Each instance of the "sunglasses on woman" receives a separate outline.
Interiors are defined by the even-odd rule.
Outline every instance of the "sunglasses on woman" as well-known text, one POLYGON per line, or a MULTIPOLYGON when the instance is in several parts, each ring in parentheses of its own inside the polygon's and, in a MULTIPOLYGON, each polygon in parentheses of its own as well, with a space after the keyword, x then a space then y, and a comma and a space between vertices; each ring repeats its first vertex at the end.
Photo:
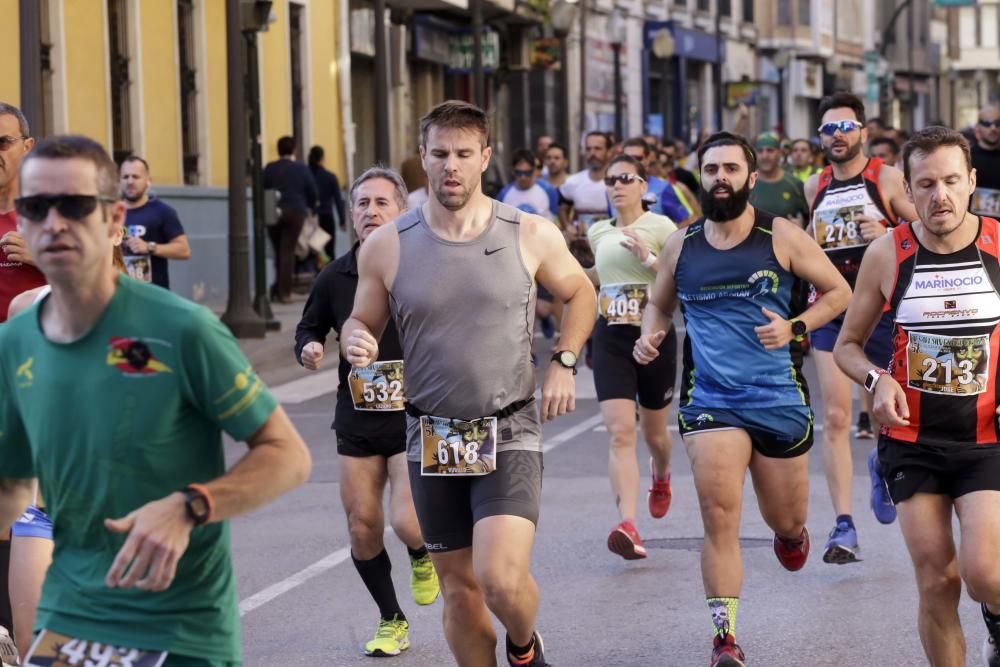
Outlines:
POLYGON ((50 209, 54 206, 61 217, 72 220, 81 220, 94 212, 99 203, 115 203, 117 199, 95 195, 67 194, 51 195, 45 194, 19 197, 15 199, 15 210, 20 217, 32 222, 40 222, 46 219, 50 209))
POLYGON ((818 128, 819 134, 832 137, 838 130, 843 134, 847 134, 857 129, 861 129, 863 124, 855 120, 841 120, 843 121, 825 123, 818 128))
POLYGON ((644 182, 644 179, 637 174, 629 173, 624 173, 622 174, 605 176, 604 182, 607 187, 613 187, 617 182, 621 182, 622 184, 627 185, 637 181, 644 182))

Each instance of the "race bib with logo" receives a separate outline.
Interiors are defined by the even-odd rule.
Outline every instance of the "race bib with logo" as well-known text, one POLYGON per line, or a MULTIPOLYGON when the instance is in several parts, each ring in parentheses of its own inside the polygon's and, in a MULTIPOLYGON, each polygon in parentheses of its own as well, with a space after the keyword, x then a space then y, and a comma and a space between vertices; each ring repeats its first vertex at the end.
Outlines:
POLYGON ((948 395, 973 395, 985 392, 988 384, 989 352, 989 336, 953 337, 914 332, 910 332, 907 350, 907 374, 909 387, 924 392, 948 395))
MULTIPOLYGON (((866 213, 866 207, 862 205, 851 205, 840 207, 828 207, 818 208, 813 214, 813 227, 814 235, 819 245, 826 251, 830 251, 859 246, 863 246, 868 244, 861 235, 860 222, 855 218, 866 213)), ((877 213, 873 214, 869 212, 872 217, 882 217, 877 213)))
POLYGON ((598 302, 600 315, 606 318, 609 325, 641 325, 643 311, 648 303, 649 295, 649 285, 645 283, 614 283, 601 286, 598 302))
POLYGON ((977 187, 973 194, 970 208, 972 212, 980 215, 984 215, 992 217, 1000 217, 1000 190, 977 187))
POLYGON ((422 416, 420 420, 422 453, 421 473, 426 476, 479 476, 492 473, 496 467, 497 417, 489 417, 468 421, 428 416, 422 416))
POLYGON ((71 637, 43 629, 39 634, 25 659, 24 667, 161 667, 168 656, 167 651, 149 651, 131 648, 112 646, 71 637))
POLYGON ((148 283, 152 282, 152 267, 150 257, 143 255, 125 255, 124 260, 129 277, 135 280, 148 283))
POLYGON ((351 370, 348 380, 355 410, 388 412, 404 410, 405 400, 403 390, 403 360, 377 361, 365 368, 351 370))

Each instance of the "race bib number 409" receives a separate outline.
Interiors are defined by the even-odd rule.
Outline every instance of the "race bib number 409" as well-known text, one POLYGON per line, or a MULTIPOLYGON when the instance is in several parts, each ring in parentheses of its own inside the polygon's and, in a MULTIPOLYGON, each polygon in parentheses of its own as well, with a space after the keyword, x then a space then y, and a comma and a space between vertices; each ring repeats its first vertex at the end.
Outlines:
POLYGON ((348 379, 355 410, 362 411, 400 411, 405 409, 405 400, 403 390, 403 361, 378 361, 365 368, 352 370, 348 379))
POLYGON ((429 416, 422 416, 420 420, 422 453, 421 471, 424 476, 479 476, 492 473, 496 468, 497 418, 491 417, 467 421, 429 416))
POLYGON ((42 629, 26 658, 24 667, 161 667, 169 654, 164 651, 148 651, 132 648, 112 646, 75 638, 42 629))
POLYGON ((605 317, 610 325, 641 325, 643 311, 649 300, 649 285, 645 283, 614 283, 601 286, 598 302, 600 314, 605 317))
POLYGON ((990 349, 988 335, 968 337, 952 337, 910 332, 907 350, 907 374, 909 387, 924 392, 949 395, 973 395, 985 392, 987 387, 990 349))

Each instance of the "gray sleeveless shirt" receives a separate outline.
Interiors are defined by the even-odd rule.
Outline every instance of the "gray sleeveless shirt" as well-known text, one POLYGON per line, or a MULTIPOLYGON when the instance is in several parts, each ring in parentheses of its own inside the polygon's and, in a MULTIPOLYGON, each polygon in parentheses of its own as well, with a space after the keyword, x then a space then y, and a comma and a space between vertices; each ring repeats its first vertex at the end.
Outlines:
MULTIPOLYGON (((405 386, 407 400, 421 411, 435 416, 468 419, 488 416, 514 402, 530 397, 536 388, 531 353, 536 293, 534 281, 522 259, 519 239, 520 211, 494 200, 491 216, 483 233, 469 242, 453 242, 442 239, 429 228, 420 208, 412 209, 395 221, 400 243, 399 266, 390 294, 391 311, 400 335, 406 371, 405 386)), ((535 403, 498 422, 498 451, 514 449, 540 450, 540 430, 535 403)), ((408 446, 410 460, 419 460, 419 421, 408 416, 408 446)))

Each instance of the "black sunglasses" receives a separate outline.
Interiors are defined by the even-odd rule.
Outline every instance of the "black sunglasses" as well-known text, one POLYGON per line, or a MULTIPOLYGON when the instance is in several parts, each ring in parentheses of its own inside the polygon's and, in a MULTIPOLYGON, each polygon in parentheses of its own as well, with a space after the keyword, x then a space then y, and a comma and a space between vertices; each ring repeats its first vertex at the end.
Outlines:
POLYGON ((987 128, 991 128, 1000 127, 1000 119, 995 120, 991 121, 980 119, 978 122, 981 127, 987 128))
POLYGON ((621 173, 623 174, 605 176, 604 182, 607 187, 613 187, 618 182, 627 185, 637 181, 644 181, 644 179, 637 174, 629 173, 621 173))
POLYGON ((5 151, 18 141, 22 141, 27 139, 29 137, 23 136, 15 136, 5 135, 0 137, 0 151, 5 151))
POLYGON ((534 175, 535 172, 532 170, 513 170, 513 175, 516 177, 526 177, 534 175))
POLYGON ((15 200, 15 210, 20 217, 33 222, 40 222, 46 219, 51 208, 55 206, 60 216, 72 220, 81 220, 94 212, 99 203, 114 203, 118 200, 113 198, 94 195, 66 194, 51 195, 46 194, 20 197, 15 200))

